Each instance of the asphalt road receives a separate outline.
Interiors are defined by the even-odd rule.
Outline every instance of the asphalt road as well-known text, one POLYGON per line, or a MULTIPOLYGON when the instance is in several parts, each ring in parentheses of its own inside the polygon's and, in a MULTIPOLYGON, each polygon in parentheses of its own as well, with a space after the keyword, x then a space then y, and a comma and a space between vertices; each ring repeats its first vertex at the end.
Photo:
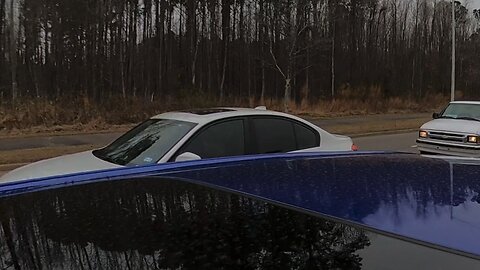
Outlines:
MULTIPOLYGON (((120 133, 112 133, 108 134, 92 134, 80 135, 58 136, 27 138, 14 138, 0 139, 0 151, 46 147, 59 146, 72 146, 89 144, 102 145, 106 145, 122 134, 120 133)), ((414 147, 417 132, 409 132, 411 133, 406 133, 357 137, 353 138, 355 144, 360 147, 361 150, 384 150, 395 151, 414 152, 417 150, 414 147)))
POLYGON ((410 132, 408 133, 401 133, 397 134, 381 135, 369 136, 353 138, 355 144, 359 146, 360 150, 372 150, 376 151, 379 150, 398 151, 405 152, 418 153, 415 145, 415 141, 417 137, 417 132, 410 132))
POLYGON ((123 133, 105 133, 103 134, 85 134, 75 135, 55 136, 35 137, 13 138, 0 138, 0 151, 7 151, 25 149, 30 149, 48 147, 69 146, 86 145, 90 144, 99 145, 105 145, 111 142, 123 133))
POLYGON ((339 125, 360 125, 363 123, 379 121, 389 121, 393 122, 397 121, 408 120, 421 119, 426 117, 430 117, 431 113, 418 113, 414 114, 380 114, 376 115, 352 116, 348 116, 335 118, 313 119, 308 120, 316 125, 327 129, 332 126, 339 125))

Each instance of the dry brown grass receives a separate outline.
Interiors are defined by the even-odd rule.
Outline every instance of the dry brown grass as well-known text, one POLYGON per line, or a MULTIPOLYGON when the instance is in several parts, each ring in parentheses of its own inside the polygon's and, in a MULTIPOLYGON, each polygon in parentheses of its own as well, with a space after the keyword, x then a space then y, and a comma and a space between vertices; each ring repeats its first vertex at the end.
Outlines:
MULTIPOLYGON (((55 101, 43 99, 27 100, 18 101, 15 105, 0 104, 0 136, 23 134, 81 132, 109 130, 125 130, 133 124, 143 120, 153 115, 167 111, 190 108, 225 106, 253 107, 259 105, 265 105, 270 109, 283 111, 283 100, 267 99, 261 104, 260 100, 252 98, 240 98, 228 99, 222 102, 201 93, 192 94, 182 93, 176 98, 170 97, 152 102, 139 98, 130 98, 126 100, 119 98, 111 98, 105 103, 94 103, 87 98, 67 98, 55 101)), ((289 106, 289 112, 297 115, 313 117, 323 117, 388 113, 431 112, 439 109, 447 103, 448 98, 440 95, 426 95, 430 97, 421 100, 397 98, 382 98, 382 92, 377 88, 372 88, 367 91, 361 91, 357 94, 353 91, 346 88, 339 91, 339 98, 332 100, 315 100, 304 98, 297 102, 292 101, 289 106)))
POLYGON ((356 115, 381 114, 392 113, 414 113, 438 111, 447 103, 443 101, 433 102, 408 100, 404 100, 399 98, 391 98, 384 100, 371 99, 362 101, 363 100, 358 100, 340 99, 342 98, 330 101, 302 102, 300 106, 298 106, 294 103, 290 105, 291 110, 294 114, 316 117, 326 117, 356 115))
POLYGON ((427 95, 421 99, 393 97, 384 98, 381 89, 377 87, 373 87, 367 90, 360 91, 356 94, 352 94, 353 91, 349 89, 341 89, 339 92, 339 97, 332 100, 321 100, 311 101, 303 98, 299 105, 293 103, 290 105, 292 112, 301 115, 306 115, 315 117, 334 116, 361 115, 395 113, 417 113, 438 111, 448 103, 449 97, 438 94, 427 95))

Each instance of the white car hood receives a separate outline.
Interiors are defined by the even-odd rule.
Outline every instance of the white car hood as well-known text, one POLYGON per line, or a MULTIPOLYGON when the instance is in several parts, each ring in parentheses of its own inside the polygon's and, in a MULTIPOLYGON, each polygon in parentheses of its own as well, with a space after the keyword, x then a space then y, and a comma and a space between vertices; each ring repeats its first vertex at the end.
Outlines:
POLYGON ((106 162, 94 156, 91 150, 90 151, 82 152, 39 161, 16 169, 8 173, 0 178, 0 183, 31 179, 53 176, 92 171, 123 167, 118 165, 106 162))
POLYGON ((474 134, 480 134, 480 122, 476 121, 469 120, 451 119, 436 119, 422 125, 421 129, 431 130, 446 131, 465 133, 474 134))

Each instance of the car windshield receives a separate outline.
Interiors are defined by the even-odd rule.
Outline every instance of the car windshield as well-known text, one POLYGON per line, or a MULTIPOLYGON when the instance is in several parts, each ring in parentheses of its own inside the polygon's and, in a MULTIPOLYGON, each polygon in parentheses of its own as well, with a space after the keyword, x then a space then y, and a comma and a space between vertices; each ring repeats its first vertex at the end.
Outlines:
POLYGON ((479 120, 480 122, 480 104, 471 104, 453 103, 455 104, 450 104, 445 110, 441 116, 443 118, 468 119, 473 120, 479 120))
POLYGON ((131 130, 103 149, 97 150, 93 152, 95 156, 103 160, 120 165, 126 165, 131 166, 144 165, 156 163, 177 143, 197 124, 182 121, 165 119, 151 119, 144 122, 131 130))

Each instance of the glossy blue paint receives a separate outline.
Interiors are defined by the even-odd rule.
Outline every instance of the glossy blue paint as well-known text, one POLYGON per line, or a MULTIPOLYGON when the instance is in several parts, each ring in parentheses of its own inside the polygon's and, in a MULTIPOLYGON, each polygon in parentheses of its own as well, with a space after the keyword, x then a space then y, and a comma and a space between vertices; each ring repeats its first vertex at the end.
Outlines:
POLYGON ((179 172, 172 175, 197 183, 226 189, 315 213, 359 224, 377 230, 463 252, 476 256, 480 256, 480 188, 480 166, 474 165, 451 164, 442 160, 425 158, 415 155, 392 154, 368 156, 346 156, 331 158, 286 159, 274 161, 262 161, 227 167, 179 172))
POLYGON ((252 155, 248 156, 229 157, 181 162, 167 163, 150 165, 133 167, 125 167, 117 169, 106 170, 49 177, 20 181, 0 183, 0 198, 6 196, 22 193, 62 187, 62 186, 83 184, 120 179, 124 179, 130 177, 142 177, 156 175, 162 175, 181 170, 189 170, 201 168, 209 168, 234 164, 248 161, 273 160, 288 158, 300 158, 328 157, 349 156, 374 155, 381 155, 394 152, 380 151, 359 151, 357 152, 307 152, 301 153, 252 155))
POLYGON ((413 154, 377 153, 360 153, 323 153, 266 155, 259 157, 242 157, 167 164, 138 168, 133 168, 6 184, 0 186, 0 195, 4 196, 44 189, 109 180, 123 180, 138 177, 151 176, 174 177, 186 181, 215 188, 224 189, 318 214, 356 223, 373 229, 463 252, 480 257, 480 187, 480 166, 472 165, 452 164, 443 160, 424 158, 413 154))

